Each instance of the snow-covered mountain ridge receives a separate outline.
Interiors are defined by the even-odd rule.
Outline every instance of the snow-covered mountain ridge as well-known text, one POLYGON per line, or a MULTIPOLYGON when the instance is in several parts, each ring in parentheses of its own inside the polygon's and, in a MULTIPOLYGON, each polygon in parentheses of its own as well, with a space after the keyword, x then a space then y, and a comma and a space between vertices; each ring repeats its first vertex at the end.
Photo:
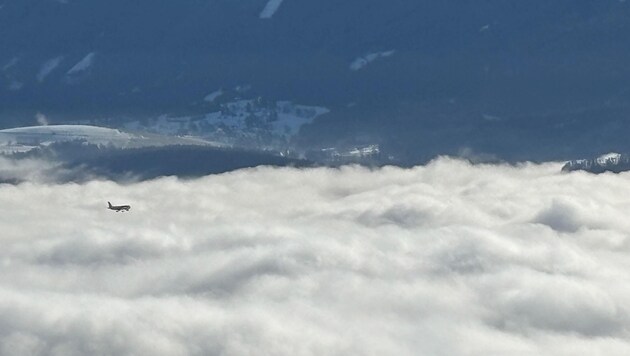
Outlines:
POLYGON ((129 122, 123 125, 124 129, 135 131, 150 132, 162 135, 190 135, 227 144, 262 149, 286 149, 290 141, 299 131, 302 126, 313 122, 316 118, 329 112, 327 108, 315 106, 298 105, 287 101, 280 101, 269 103, 265 102, 261 99, 242 99, 222 104, 220 110, 197 116, 175 116, 163 115, 145 120, 137 120, 129 122))
POLYGON ((87 144, 117 148, 134 148, 156 146, 179 145, 217 145, 201 139, 189 137, 179 137, 139 134, 126 132, 116 129, 85 125, 47 125, 41 126, 22 127, 0 130, 0 153, 26 152, 36 148, 64 142, 79 142, 87 144))
POLYGON ((574 160, 567 162, 561 170, 567 172, 581 170, 593 173, 614 172, 620 172, 630 170, 630 155, 626 154, 612 153, 608 153, 593 159, 586 159, 574 160))

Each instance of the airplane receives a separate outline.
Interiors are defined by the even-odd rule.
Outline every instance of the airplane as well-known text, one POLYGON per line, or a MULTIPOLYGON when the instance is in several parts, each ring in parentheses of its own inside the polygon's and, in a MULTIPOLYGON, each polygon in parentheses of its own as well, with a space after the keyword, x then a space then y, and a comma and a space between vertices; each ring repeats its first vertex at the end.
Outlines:
POLYGON ((116 212, 124 211, 128 211, 132 208, 131 207, 130 205, 112 205, 108 200, 108 209, 113 210, 117 211, 116 212))

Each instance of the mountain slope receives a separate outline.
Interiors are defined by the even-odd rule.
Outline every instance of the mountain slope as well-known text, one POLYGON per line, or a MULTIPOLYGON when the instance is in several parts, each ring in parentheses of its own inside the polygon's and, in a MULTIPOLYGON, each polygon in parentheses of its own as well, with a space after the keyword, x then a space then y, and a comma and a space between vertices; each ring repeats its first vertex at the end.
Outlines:
POLYGON ((5 0, 0 11, 0 121, 4 127, 22 126, 41 110, 56 123, 108 118, 108 124, 123 125, 127 120, 164 115, 199 115, 214 111, 218 103, 204 99, 221 89, 231 93, 226 101, 261 97, 329 108, 331 113, 304 127, 297 142, 305 148, 375 143, 411 164, 440 153, 454 153, 467 149, 511 159, 546 159, 591 154, 603 150, 602 137, 618 151, 627 151, 627 143, 614 134, 629 128, 625 118, 629 113, 630 50, 624 43, 630 35, 630 3, 616 0, 537 0, 431 1, 427 0, 269 1, 187 0, 179 2, 70 0, 65 1, 5 0))

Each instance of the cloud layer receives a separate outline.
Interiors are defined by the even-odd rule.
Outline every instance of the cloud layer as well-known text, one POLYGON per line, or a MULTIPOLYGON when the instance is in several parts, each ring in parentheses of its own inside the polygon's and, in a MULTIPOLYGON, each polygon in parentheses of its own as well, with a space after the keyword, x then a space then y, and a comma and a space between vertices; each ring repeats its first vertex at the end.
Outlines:
POLYGON ((580 172, 561 174, 559 164, 508 166, 476 165, 444 158, 423 167, 369 169, 357 167, 326 169, 257 168, 185 181, 169 178, 124 185, 106 181, 58 185, 31 183, 0 186, 0 355, 215 355, 630 355, 630 241, 630 174, 596 176, 580 172), (130 213, 115 213, 104 209, 107 201, 133 204, 130 213))

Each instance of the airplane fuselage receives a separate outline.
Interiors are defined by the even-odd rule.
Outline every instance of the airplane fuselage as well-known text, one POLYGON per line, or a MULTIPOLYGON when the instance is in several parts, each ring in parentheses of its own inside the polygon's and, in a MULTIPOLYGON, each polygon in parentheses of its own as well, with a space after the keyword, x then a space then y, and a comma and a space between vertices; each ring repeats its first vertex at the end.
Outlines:
POLYGON ((128 211, 132 208, 131 207, 130 205, 112 205, 109 201, 108 204, 108 209, 113 210, 117 212, 124 211, 128 211))

